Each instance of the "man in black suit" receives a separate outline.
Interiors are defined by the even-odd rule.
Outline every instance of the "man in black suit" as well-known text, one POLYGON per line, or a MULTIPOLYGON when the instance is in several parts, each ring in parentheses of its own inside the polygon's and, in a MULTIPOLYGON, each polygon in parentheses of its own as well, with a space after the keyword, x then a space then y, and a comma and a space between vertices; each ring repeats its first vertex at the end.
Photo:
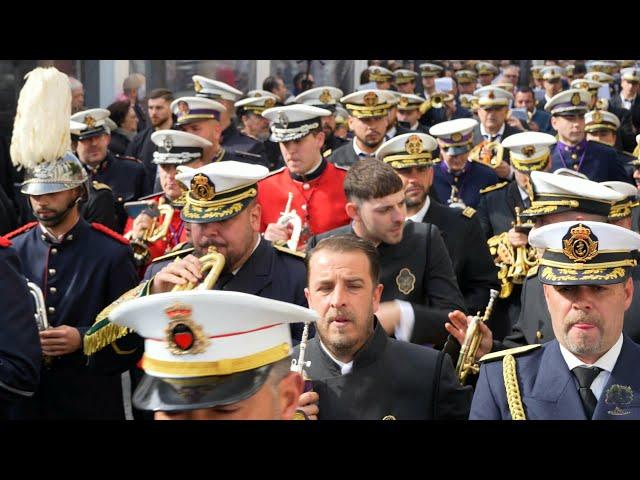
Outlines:
POLYGON ((424 158, 424 155, 433 152, 438 146, 432 136, 420 133, 409 133, 397 136, 383 144, 378 153, 378 158, 393 167, 402 179, 405 186, 405 203, 407 207, 408 220, 433 224, 439 228, 451 259, 459 287, 469 311, 474 313, 485 308, 489 295, 489 290, 498 288, 497 271, 491 257, 475 210, 470 207, 459 209, 446 207, 429 197, 429 191, 434 180, 433 158, 424 158))
MULTIPOLYGON (((403 183, 392 167, 376 159, 362 159, 350 169, 345 179, 344 187, 348 202, 346 206, 347 213, 353 220, 351 225, 332 230, 311 238, 307 245, 310 250, 320 239, 350 232, 375 244, 381 257, 382 267, 381 282, 384 286, 380 308, 377 312, 377 317, 384 329, 397 338, 419 344, 428 344, 440 348, 446 339, 445 323, 449 312, 459 307, 466 310, 463 297, 459 290, 449 256, 438 227, 425 223, 405 222, 406 214, 403 183)), ((421 155, 430 155, 430 151, 421 155)))
POLYGON ((636 146, 635 137, 637 133, 637 126, 633 126, 633 121, 634 113, 637 118, 640 111, 640 95, 638 95, 640 88, 640 69, 636 68, 626 68, 621 70, 620 93, 611 97, 609 101, 609 111, 617 115, 621 121, 621 125, 619 130, 620 144, 623 151, 629 152, 633 152, 636 146))

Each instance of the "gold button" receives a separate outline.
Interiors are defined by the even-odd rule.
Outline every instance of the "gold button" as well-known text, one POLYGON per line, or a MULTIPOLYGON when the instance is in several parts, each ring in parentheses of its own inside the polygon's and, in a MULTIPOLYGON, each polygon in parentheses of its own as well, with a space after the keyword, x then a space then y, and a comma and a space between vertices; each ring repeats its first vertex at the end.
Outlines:
POLYGON ((57 293, 57 288, 55 287, 50 287, 49 291, 54 294, 57 293))
POLYGON ((52 254, 57 254, 58 252, 57 248, 52 248, 51 251, 52 254))
POLYGON ((48 307, 48 313, 53 314, 55 313, 55 308, 53 307, 48 307))
POLYGON ((50 276, 54 276, 56 274, 56 270, 54 269, 49 269, 48 272, 50 276))

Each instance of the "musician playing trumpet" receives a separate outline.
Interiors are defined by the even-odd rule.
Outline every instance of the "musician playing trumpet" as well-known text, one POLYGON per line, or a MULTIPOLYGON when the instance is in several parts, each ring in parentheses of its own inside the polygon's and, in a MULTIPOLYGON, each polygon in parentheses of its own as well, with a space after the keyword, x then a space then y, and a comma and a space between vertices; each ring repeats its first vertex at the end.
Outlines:
POLYGON ((128 213, 138 214, 134 218, 130 216, 125 227, 125 235, 133 244, 136 261, 141 269, 141 277, 152 260, 167 253, 178 244, 187 241, 187 233, 184 222, 179 213, 184 204, 185 189, 176 179, 177 167, 182 165, 192 168, 198 168, 204 165, 203 154, 204 150, 211 146, 211 142, 194 134, 173 130, 158 130, 151 135, 151 140, 156 146, 152 161, 159 166, 158 170, 162 191, 138 200, 147 202, 148 206, 140 212, 141 202, 131 202, 125 209, 129 206, 128 213), (166 216, 171 216, 171 220, 167 221, 166 216))
MULTIPOLYGON (((302 259, 284 248, 273 245, 259 234, 261 207, 257 202, 258 182, 269 174, 266 167, 229 160, 210 164, 178 174, 176 179, 189 187, 181 217, 191 228, 191 242, 168 254, 155 259, 147 270, 143 281, 130 297, 150 295, 172 291, 177 286, 184 286, 190 282, 197 287, 205 278, 200 258, 208 254, 211 246, 224 257, 224 267, 212 286, 213 290, 237 291, 303 306, 307 305, 304 295, 306 272, 302 259)), ((143 353, 143 342, 137 334, 129 333, 109 324, 108 313, 98 317, 85 342, 85 353, 90 356, 90 365, 101 371, 122 371, 135 365, 143 353)), ((294 344, 300 341, 303 328, 301 324, 291 325, 294 344)))

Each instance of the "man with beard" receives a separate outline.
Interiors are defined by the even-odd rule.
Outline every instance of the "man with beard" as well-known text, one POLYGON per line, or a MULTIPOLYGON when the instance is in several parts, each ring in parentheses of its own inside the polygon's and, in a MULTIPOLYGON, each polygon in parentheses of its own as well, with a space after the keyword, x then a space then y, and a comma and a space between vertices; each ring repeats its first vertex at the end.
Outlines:
POLYGON ((440 123, 431 127, 429 133, 438 139, 440 156, 443 161, 436 167, 434 185, 436 198, 440 203, 454 207, 475 207, 480 200, 480 190, 490 185, 497 183, 498 178, 492 168, 482 163, 472 161, 468 159, 472 144, 473 132, 478 123, 475 119, 463 118, 440 123))
MULTIPOLYGON (((380 281, 381 266, 379 253, 371 243, 352 235, 338 235, 323 240, 312 250, 308 259, 308 288, 304 289, 310 306, 320 317, 316 323, 318 334, 307 343, 305 359, 311 362, 305 370, 313 385, 313 390, 300 395, 299 405, 308 417, 323 420, 384 420, 463 419, 468 411, 471 392, 470 387, 462 387, 457 380, 450 357, 442 352, 389 338, 380 321, 383 293, 385 289, 380 281)), ((294 358, 298 355, 298 346, 293 354, 294 358)))
POLYGON ((155 420, 288 420, 294 417, 304 382, 302 376, 291 369, 291 350, 292 342, 289 325, 316 321, 317 315, 313 311, 299 306, 242 293, 221 291, 195 291, 191 292, 176 292, 136 299, 114 309, 110 315, 115 325, 132 329, 145 339, 145 354, 141 364, 146 373, 133 397, 133 405, 142 410, 153 411, 155 420))
POLYGON ((324 142, 324 133, 321 126, 322 118, 331 115, 329 110, 306 105, 291 105, 269 109, 262 114, 271 121, 272 138, 279 144, 286 166, 270 175, 259 183, 258 203, 261 205, 262 213, 260 228, 266 240, 282 243, 289 242, 294 232, 292 223, 281 223, 280 218, 287 207, 300 218, 300 230, 296 245, 291 244, 289 248, 297 248, 303 251, 310 236, 347 224, 349 219, 345 210, 346 198, 344 194, 343 185, 346 173, 345 169, 330 163, 321 155, 320 150, 324 142))
POLYGON ((544 250, 537 276, 543 284, 545 298, 551 317, 555 339, 545 344, 498 352, 484 357, 471 409, 470 419, 599 420, 640 419, 640 413, 632 401, 640 389, 640 378, 637 374, 637 366, 640 361, 640 347, 622 332, 625 315, 631 304, 634 290, 630 272, 637 263, 636 257, 640 244, 640 235, 625 228, 598 222, 565 221, 543 227, 532 232, 529 239, 532 246, 544 250))
POLYGON ((433 171, 434 159, 421 157, 422 153, 432 153, 437 147, 437 142, 430 135, 409 133, 397 136, 383 144, 378 151, 377 158, 392 166, 403 181, 405 188, 405 202, 407 209, 407 220, 432 224, 439 228, 451 259, 459 287, 469 311, 475 312, 484 308, 489 297, 489 290, 498 288, 497 272, 485 242, 483 232, 473 209, 469 208, 465 210, 448 208, 429 198, 429 191, 433 183, 433 171))
POLYGON ((322 155, 326 158, 330 156, 334 151, 349 142, 339 137, 335 136, 336 122, 336 108, 339 103, 340 99, 344 94, 340 89, 333 87, 318 87, 304 92, 295 97, 295 101, 298 103, 328 110, 332 114, 321 117, 322 125, 322 129, 325 135, 325 140, 322 149, 322 155))
POLYGON ((581 173, 591 180, 598 182, 607 181, 624 181, 632 183, 614 149, 598 142, 587 141, 585 130, 585 116, 590 95, 587 91, 579 89, 571 89, 560 93, 547 102, 545 109, 552 114, 552 126, 558 133, 558 141, 551 155, 552 163, 551 172, 564 167, 581 173))
MULTIPOLYGON (((205 278, 199 258, 210 252, 208 247, 214 247, 225 259, 224 267, 215 284, 207 289, 237 291, 303 306, 307 305, 304 297, 305 267, 300 257, 272 244, 260 236, 261 205, 256 201, 258 190, 257 182, 268 175, 266 167, 233 161, 209 163, 197 169, 189 169, 177 175, 176 180, 190 187, 180 217, 190 225, 191 242, 164 256, 156 258, 149 267, 141 284, 120 298, 118 304, 134 297, 168 292, 177 286, 184 286, 189 282, 200 284, 205 278)), ((142 337, 110 323, 108 317, 111 306, 99 316, 85 338, 84 351, 89 357, 89 366, 103 373, 122 372, 136 365, 144 350, 142 337)), ((300 340, 302 331, 301 326, 293 326, 293 339, 300 340)))
POLYGON ((220 136, 220 143, 223 148, 231 154, 235 154, 246 159, 254 158, 253 163, 267 165, 267 158, 263 143, 240 132, 237 127, 233 117, 234 111, 234 103, 242 97, 242 92, 223 82, 198 75, 192 77, 194 84, 194 89, 196 93, 196 97, 201 97, 215 101, 223 105, 224 109, 220 111, 218 121, 221 129, 220 136), (261 156, 261 160, 257 158, 261 156))
POLYGON ((147 110, 150 126, 136 135, 128 146, 126 151, 126 155, 141 160, 145 170, 146 177, 144 195, 148 195, 158 190, 160 188, 158 179, 157 166, 153 161, 153 155, 156 150, 155 145, 150 138, 154 131, 167 130, 173 127, 173 119, 170 105, 174 98, 172 92, 166 89, 155 89, 151 91, 147 100, 147 110))
POLYGON ((392 92, 380 90, 363 90, 344 96, 340 100, 349 113, 349 128, 354 133, 354 137, 350 142, 335 150, 328 160, 335 165, 345 167, 352 167, 360 158, 375 157, 375 151, 384 142, 389 123, 388 112, 396 98, 392 92))
POLYGON ((99 223, 88 224, 80 215, 78 205, 81 197, 86 196, 87 173, 80 162, 70 151, 70 94, 66 76, 53 68, 38 68, 30 73, 20 95, 12 139, 11 154, 13 161, 27 170, 21 192, 29 196, 29 201, 37 220, 8 235, 12 239, 23 266, 23 274, 43 291, 46 313, 50 328, 40 331, 40 342, 44 356, 39 387, 35 396, 17 403, 11 418, 40 419, 125 419, 120 375, 96 376, 88 371, 82 349, 83 338, 97 314, 119 296, 138 282, 128 241, 99 223))
MULTIPOLYGON (((394 334, 399 339, 422 345, 426 344, 441 348, 446 338, 444 326, 449 311, 466 306, 457 284, 451 262, 438 227, 427 223, 406 222, 406 208, 403 182, 391 166, 377 159, 362 159, 349 170, 343 185, 347 199, 346 211, 352 220, 351 224, 312 238, 309 242, 309 250, 324 238, 350 233, 373 243, 380 254, 381 262, 381 282, 384 286, 377 318, 383 328, 389 335, 394 334)), ((426 149, 414 154, 421 159, 431 158, 431 152, 426 149)), ((417 152, 418 145, 413 148, 417 152)))
POLYGON ((124 203, 135 200, 142 196, 145 191, 145 171, 143 166, 137 159, 113 155, 108 149, 110 138, 110 131, 105 122, 109 115, 109 111, 105 109, 92 109, 77 113, 70 117, 72 121, 77 122, 81 125, 77 135, 77 155, 89 175, 90 180, 108 185, 111 189, 116 201, 117 232, 122 232, 126 223, 127 216, 124 209, 124 203))

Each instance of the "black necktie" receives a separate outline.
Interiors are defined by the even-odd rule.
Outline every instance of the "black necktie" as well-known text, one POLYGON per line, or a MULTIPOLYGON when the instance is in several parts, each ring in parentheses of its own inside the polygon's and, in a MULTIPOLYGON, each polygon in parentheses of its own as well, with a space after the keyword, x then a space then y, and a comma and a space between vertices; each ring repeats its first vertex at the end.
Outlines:
POLYGON ((601 368, 595 367, 590 367, 580 366, 574 368, 572 371, 579 383, 579 392, 587 418, 591 419, 597 404, 597 400, 590 388, 592 383, 602 370, 601 368))

